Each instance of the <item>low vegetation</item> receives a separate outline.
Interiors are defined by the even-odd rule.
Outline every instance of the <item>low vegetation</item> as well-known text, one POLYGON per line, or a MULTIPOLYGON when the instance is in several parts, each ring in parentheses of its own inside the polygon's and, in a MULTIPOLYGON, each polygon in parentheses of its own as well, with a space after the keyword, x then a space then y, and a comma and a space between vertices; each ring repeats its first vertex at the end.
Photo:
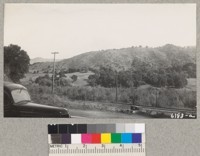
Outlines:
MULTIPOLYGON (((55 91, 55 103, 52 105, 63 106, 70 106, 70 108, 75 108, 84 109, 87 103, 87 108, 93 109, 95 108, 104 109, 108 109, 105 107, 105 103, 111 103, 123 106, 127 106, 129 104, 151 106, 161 107, 174 108, 180 107, 181 108, 192 108, 196 107, 196 91, 189 88, 182 88, 178 89, 172 88, 161 88, 153 87, 149 85, 144 85, 137 88, 124 88, 120 87, 118 90, 117 103, 116 102, 116 88, 107 88, 98 86, 94 87, 88 86, 56 86, 55 91), (99 102, 102 104, 98 104, 98 107, 94 106, 90 106, 94 102, 99 102), (71 102, 78 100, 80 102, 71 102), (78 107, 77 103, 81 103, 78 107)), ((41 86, 37 84, 33 83, 32 84, 26 85, 34 101, 40 103, 48 104, 52 104, 54 102, 51 90, 51 87, 47 86, 41 86)))

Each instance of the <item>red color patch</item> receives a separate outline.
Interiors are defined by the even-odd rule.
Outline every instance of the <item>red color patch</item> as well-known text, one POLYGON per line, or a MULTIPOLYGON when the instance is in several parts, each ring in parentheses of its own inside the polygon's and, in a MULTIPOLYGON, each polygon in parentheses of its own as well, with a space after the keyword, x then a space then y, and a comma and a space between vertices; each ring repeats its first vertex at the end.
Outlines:
POLYGON ((92 134, 92 143, 95 143, 93 144, 97 143, 101 143, 101 134, 92 134))

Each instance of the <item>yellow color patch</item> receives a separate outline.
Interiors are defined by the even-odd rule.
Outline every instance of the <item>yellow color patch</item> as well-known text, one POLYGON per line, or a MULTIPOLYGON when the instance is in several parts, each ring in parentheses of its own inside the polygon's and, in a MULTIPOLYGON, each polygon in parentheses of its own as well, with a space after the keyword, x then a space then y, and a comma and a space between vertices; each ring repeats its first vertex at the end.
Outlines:
POLYGON ((111 143, 111 133, 102 133, 101 136, 101 143, 111 143))

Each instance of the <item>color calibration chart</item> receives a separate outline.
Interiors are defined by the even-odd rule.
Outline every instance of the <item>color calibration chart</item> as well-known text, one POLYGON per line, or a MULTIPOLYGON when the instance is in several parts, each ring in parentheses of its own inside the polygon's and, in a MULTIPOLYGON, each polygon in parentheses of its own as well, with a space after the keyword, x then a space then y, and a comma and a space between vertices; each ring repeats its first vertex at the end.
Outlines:
POLYGON ((49 156, 79 156, 85 156, 83 155, 92 156, 99 155, 104 156, 145 156, 145 124, 141 123, 119 123, 115 124, 48 124, 48 134, 49 152, 49 156))

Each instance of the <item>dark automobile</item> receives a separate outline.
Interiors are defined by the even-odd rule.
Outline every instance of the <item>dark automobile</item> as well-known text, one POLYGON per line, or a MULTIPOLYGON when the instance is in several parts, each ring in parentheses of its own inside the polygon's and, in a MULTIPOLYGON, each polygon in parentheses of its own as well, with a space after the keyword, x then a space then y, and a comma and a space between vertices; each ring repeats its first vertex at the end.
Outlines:
POLYGON ((65 118, 69 118, 70 116, 67 109, 66 108, 56 107, 38 104, 31 102, 31 99, 29 94, 26 88, 23 86, 22 85, 9 82, 4 82, 4 117, 54 117, 65 118))

